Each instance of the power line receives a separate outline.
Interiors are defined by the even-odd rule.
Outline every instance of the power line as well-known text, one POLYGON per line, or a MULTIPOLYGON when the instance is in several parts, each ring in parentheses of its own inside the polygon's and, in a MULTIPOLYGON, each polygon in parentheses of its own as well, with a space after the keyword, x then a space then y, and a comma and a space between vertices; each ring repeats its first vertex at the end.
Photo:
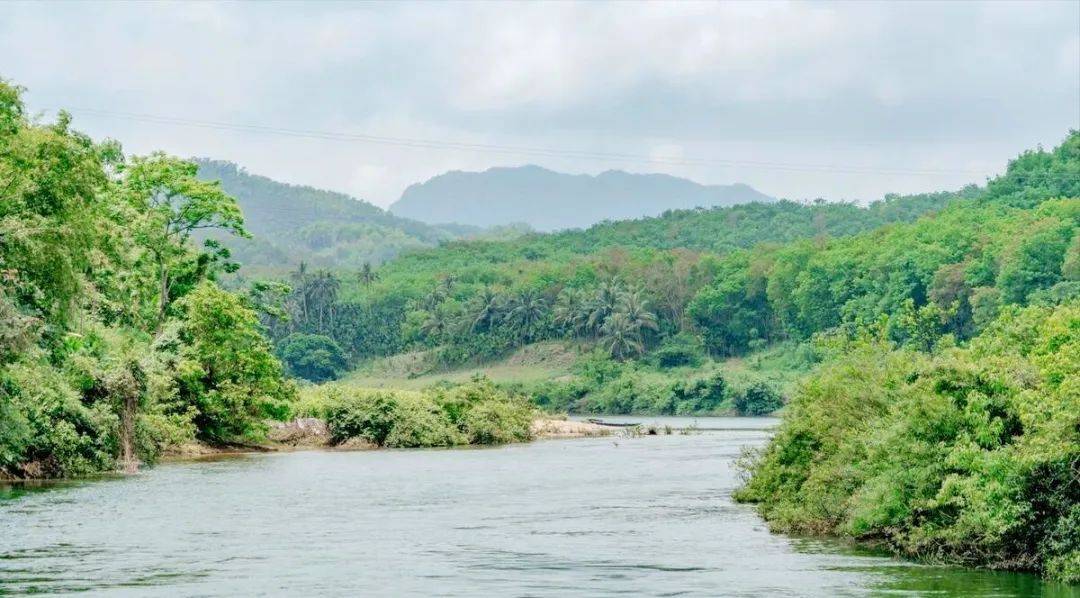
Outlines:
POLYGON ((512 155, 563 158, 573 158, 683 166, 720 166, 737 168, 742 167, 770 170, 877 175, 938 176, 986 176, 982 171, 934 169, 900 169, 777 162, 748 160, 667 158, 629 153, 585 151, 581 150, 462 142, 455 141, 384 136, 359 133, 333 132, 299 129, 265 125, 194 119, 140 113, 122 112, 89 108, 73 108, 69 112, 135 121, 225 131, 250 132, 298 138, 320 139, 345 142, 357 142, 423 149, 448 149, 512 155))

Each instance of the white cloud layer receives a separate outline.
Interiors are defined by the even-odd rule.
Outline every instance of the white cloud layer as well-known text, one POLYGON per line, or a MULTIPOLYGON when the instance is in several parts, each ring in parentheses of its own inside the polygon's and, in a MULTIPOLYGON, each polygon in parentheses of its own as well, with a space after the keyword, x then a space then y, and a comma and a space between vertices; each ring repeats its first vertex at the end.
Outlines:
POLYGON ((387 206, 405 186, 449 169, 474 169, 531 162, 570 172, 594 172, 610 168, 667 172, 709 183, 746 182, 768 193, 795 198, 872 199, 890 191, 905 192, 955 187, 999 170, 1012 154, 1036 144, 1053 145, 1080 122, 1080 3, 681 3, 332 4, 162 3, 134 4, 46 3, 0 5, 0 76, 26 86, 32 109, 72 108, 78 126, 96 136, 113 136, 138 153, 160 148, 176 153, 229 159, 276 178, 340 189, 387 206), (78 112, 82 108, 307 130, 638 155, 636 160, 554 157, 316 139, 135 121, 78 112), (831 164, 858 167, 866 173, 800 166, 831 164))

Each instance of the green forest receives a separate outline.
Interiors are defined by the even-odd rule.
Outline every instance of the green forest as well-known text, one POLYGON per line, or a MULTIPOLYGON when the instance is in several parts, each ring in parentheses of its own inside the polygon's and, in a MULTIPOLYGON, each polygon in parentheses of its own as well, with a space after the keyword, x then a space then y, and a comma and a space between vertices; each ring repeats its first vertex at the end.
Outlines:
POLYGON ((127 156, 115 140, 96 141, 74 129, 68 113, 46 123, 27 113, 19 86, 0 82, 0 476, 17 478, 59 477, 135 468, 186 442, 243 447, 261 443, 271 422, 299 417, 322 418, 338 443, 356 439, 387 447, 447 446, 524 441, 537 408, 548 412, 781 415, 782 423, 768 447, 741 460, 748 480, 737 498, 755 503, 774 529, 843 535, 923 559, 1037 572, 1080 583, 1080 133, 1072 130, 1057 148, 1025 150, 997 177, 956 191, 886 197, 870 204, 783 201, 691 210, 549 234, 440 228, 402 219, 342 196, 253 177, 226 163, 187 160, 162 154, 127 156), (374 391, 347 384, 354 372, 386 359, 412 354, 429 373, 489 363, 543 342, 572 348, 572 375, 555 379, 435 385, 419 391, 374 391), (306 201, 318 207, 304 220, 289 212, 306 201))

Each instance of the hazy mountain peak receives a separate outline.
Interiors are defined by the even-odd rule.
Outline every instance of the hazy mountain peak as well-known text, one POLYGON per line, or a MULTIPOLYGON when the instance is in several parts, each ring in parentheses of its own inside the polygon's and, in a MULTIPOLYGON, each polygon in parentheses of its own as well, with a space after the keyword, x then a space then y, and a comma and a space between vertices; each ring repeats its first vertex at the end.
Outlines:
POLYGON ((494 167, 481 172, 451 171, 410 186, 389 209, 396 215, 435 224, 452 222, 480 226, 489 226, 525 223, 541 231, 585 227, 604 220, 618 220, 657 215, 669 209, 722 206, 758 201, 775 201, 745 184, 723 185, 703 185, 690 180, 660 173, 632 173, 620 170, 607 170, 596 175, 559 173, 540 166, 530 164, 516 167, 494 167))

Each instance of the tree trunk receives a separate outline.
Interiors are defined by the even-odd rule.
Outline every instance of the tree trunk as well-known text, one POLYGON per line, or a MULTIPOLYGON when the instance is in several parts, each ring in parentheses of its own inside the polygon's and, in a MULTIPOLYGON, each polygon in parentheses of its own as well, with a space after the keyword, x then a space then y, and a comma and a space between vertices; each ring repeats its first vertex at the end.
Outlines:
POLYGON ((164 263, 159 260, 160 278, 158 310, 155 328, 155 334, 160 333, 165 319, 166 310, 168 305, 169 283, 167 270, 164 263))
POLYGON ((138 459, 136 453, 136 421, 140 398, 145 390, 145 380, 140 367, 137 362, 130 362, 122 369, 113 371, 103 382, 109 393, 118 399, 118 410, 120 418, 119 441, 119 458, 122 469, 125 473, 135 473, 138 469, 138 459))
POLYGON ((121 413, 120 446, 121 451, 120 458, 124 473, 132 474, 138 472, 138 462, 135 449, 135 422, 138 400, 138 395, 133 393, 127 393, 124 398, 121 413))

